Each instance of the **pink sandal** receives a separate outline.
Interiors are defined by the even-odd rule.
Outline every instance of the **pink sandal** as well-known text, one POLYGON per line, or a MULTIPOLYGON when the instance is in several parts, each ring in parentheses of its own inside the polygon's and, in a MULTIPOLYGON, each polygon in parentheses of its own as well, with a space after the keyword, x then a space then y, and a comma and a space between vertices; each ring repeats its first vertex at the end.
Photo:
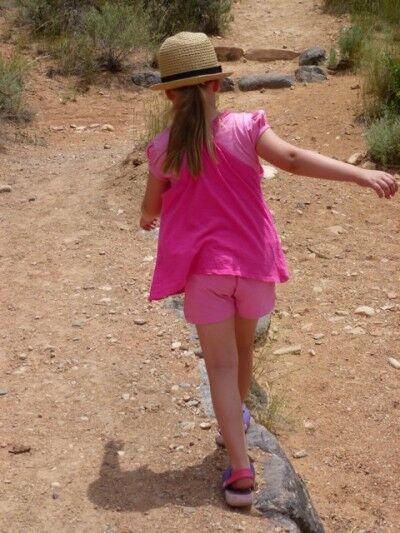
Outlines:
POLYGON ((223 479, 222 488, 224 492, 225 499, 227 504, 232 507, 247 507, 252 505, 254 496, 255 480, 255 471, 253 465, 250 465, 250 468, 240 469, 234 470, 230 467, 226 468, 223 474, 223 479), (237 489, 231 486, 237 481, 245 479, 251 480, 251 484, 249 488, 245 489, 237 489))

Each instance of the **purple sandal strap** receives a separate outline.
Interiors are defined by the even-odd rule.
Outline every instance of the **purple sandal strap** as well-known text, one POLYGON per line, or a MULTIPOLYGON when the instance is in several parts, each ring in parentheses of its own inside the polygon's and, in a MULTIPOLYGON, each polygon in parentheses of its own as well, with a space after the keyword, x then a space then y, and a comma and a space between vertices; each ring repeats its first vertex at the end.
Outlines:
POLYGON ((247 479, 251 479, 253 482, 253 487, 254 485, 254 477, 255 477, 253 468, 244 468, 246 469, 229 470, 230 475, 229 475, 228 479, 224 480, 223 485, 223 489, 229 488, 232 484, 239 480, 247 479))

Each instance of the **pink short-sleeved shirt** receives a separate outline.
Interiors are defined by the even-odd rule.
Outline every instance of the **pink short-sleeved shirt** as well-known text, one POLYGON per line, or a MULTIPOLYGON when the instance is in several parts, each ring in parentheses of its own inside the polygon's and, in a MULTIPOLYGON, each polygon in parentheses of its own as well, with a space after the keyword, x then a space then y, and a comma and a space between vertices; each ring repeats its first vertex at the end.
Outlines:
POLYGON ((256 151, 257 140, 269 127, 264 111, 252 113, 221 113, 213 122, 216 161, 212 160, 205 150, 203 154, 203 172, 194 180, 185 161, 178 176, 166 176, 162 169, 169 138, 169 129, 165 130, 153 139, 147 150, 150 173, 157 178, 169 180, 170 186, 163 195, 157 258, 150 294, 150 301, 184 292, 187 278, 193 274, 211 274, 232 275, 269 282, 281 283, 287 281, 289 277, 285 259, 272 217, 262 193, 261 182, 263 173, 256 151))

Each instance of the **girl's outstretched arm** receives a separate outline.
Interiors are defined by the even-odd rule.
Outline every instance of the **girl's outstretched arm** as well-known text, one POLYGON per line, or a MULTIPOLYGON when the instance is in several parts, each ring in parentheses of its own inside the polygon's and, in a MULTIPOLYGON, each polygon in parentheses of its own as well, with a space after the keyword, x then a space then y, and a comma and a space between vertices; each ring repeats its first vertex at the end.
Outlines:
POLYGON ((319 154, 311 151, 302 149, 292 145, 283 140, 269 128, 259 139, 256 149, 259 156, 273 165, 294 174, 317 178, 342 181, 355 183, 361 186, 373 188, 379 197, 391 198, 398 191, 398 185, 394 177, 387 173, 379 171, 366 170, 319 154))
POLYGON ((142 204, 140 224, 141 228, 148 231, 155 228, 157 219, 160 214, 162 205, 162 194, 169 188, 169 182, 166 180, 161 180, 149 174, 146 190, 142 204))

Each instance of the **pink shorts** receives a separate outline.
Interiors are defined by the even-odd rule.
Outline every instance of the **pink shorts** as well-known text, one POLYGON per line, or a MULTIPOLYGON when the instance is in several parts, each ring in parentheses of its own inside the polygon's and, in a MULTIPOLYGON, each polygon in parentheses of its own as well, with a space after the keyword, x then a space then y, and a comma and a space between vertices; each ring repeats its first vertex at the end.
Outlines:
POLYGON ((250 319, 258 319, 272 311, 275 303, 275 284, 231 275, 211 275, 195 274, 188 279, 185 289, 185 302, 184 307, 185 317, 188 322, 201 325, 223 321, 237 314, 243 318, 250 319))

